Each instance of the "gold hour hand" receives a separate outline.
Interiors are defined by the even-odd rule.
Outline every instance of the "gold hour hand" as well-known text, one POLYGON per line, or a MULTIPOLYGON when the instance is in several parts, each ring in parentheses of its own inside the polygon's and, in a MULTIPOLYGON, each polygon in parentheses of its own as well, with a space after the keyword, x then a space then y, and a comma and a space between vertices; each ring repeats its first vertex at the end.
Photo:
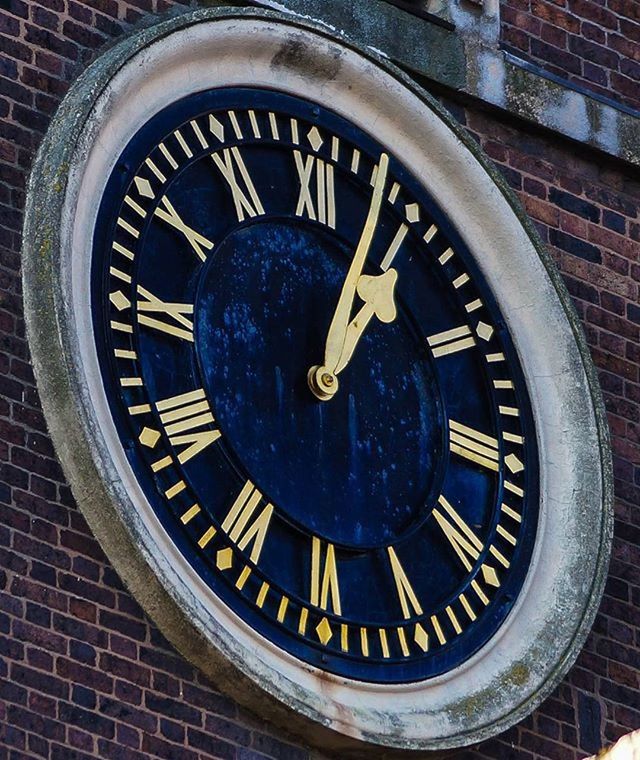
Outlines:
POLYGON ((348 325, 341 355, 334 371, 335 376, 339 374, 348 364, 359 340, 374 315, 382 322, 387 323, 393 322, 397 314, 394 299, 394 291, 397 280, 397 270, 390 269, 383 274, 377 276, 361 275, 357 285, 358 296, 363 300, 364 304, 354 318, 348 325))
POLYGON ((342 358, 357 289, 378 222, 388 170, 389 156, 383 153, 378 164, 372 197, 366 221, 339 297, 326 339, 324 366, 312 366, 308 373, 309 387, 316 397, 322 400, 328 400, 335 394, 338 388, 336 370, 342 358))

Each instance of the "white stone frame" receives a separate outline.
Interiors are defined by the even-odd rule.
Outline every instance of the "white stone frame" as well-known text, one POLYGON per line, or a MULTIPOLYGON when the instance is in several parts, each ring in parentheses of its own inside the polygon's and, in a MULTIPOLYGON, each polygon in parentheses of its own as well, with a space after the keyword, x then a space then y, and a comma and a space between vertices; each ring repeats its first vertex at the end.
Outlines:
POLYGON ((80 507, 118 572, 162 631, 191 660, 239 700, 311 740, 346 752, 363 745, 425 750, 469 745, 507 728, 533 709, 551 690, 573 662, 590 628, 602 591, 610 547, 611 497, 607 433, 592 367, 568 299, 531 231, 518 214, 516 201, 427 94, 383 60, 333 39, 322 28, 292 16, 227 10, 195 12, 150 29, 119 44, 91 67, 69 94, 46 139, 31 178, 25 234, 25 303, 31 349, 45 412, 57 450, 80 507), (209 590, 176 549, 154 515, 134 477, 116 433, 102 385, 92 333, 89 297, 90 250, 100 196, 120 151, 142 124, 179 96, 227 84, 270 87, 322 102, 376 136, 424 181, 462 235, 502 309, 523 367, 537 427, 541 478, 540 524, 530 571, 516 605, 498 633, 479 652, 455 670, 422 683, 397 686, 365 684, 318 671, 277 648, 250 629, 209 590))

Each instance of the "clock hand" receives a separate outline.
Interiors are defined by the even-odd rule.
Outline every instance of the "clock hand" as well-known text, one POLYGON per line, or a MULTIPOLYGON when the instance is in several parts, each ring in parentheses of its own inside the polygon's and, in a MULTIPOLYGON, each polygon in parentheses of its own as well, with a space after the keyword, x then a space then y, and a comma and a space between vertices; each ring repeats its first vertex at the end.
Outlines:
POLYGON ((384 152, 380 158, 370 206, 364 227, 340 294, 336 308, 328 332, 326 341, 324 366, 314 366, 309 370, 308 379, 311 389, 317 397, 326 400, 336 393, 338 385, 336 375, 336 369, 342 356, 355 295, 378 221, 388 169, 388 155, 384 152))
POLYGON ((345 280, 327 336, 325 352, 325 366, 333 372, 339 360, 346 334, 347 327, 353 304, 358 282, 367 257, 379 216, 388 167, 388 155, 384 152, 380 158, 371 203, 365 225, 345 280))
POLYGON ((357 285, 357 292, 364 304, 347 327, 342 352, 333 373, 337 376, 348 364, 359 340, 374 315, 382 322, 389 323, 395 319, 397 313, 394 301, 394 290, 397 279, 397 271, 391 268, 383 274, 377 276, 361 275, 357 285))

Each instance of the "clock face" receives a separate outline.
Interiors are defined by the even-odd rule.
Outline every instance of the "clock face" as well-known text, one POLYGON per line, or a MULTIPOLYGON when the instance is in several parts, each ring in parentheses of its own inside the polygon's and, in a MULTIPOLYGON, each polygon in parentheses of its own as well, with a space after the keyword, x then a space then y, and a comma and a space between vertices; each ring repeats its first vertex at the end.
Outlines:
POLYGON ((184 557, 221 600, 261 636, 305 663, 350 679, 389 684, 417 681, 447 672, 464 662, 495 634, 509 615, 527 574, 538 521, 538 451, 526 385, 499 305, 424 177, 418 178, 376 139, 375 124, 367 133, 323 105, 267 89, 229 88, 206 91, 180 100, 154 116, 123 149, 103 196, 95 232, 92 271, 92 313, 102 380, 122 445, 146 499, 184 557))

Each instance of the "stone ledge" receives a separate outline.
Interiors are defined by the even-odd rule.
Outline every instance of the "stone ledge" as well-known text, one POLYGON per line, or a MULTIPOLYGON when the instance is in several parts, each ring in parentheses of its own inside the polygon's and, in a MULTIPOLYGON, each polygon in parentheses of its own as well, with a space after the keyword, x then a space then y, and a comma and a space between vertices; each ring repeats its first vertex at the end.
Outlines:
POLYGON ((418 17, 381 0, 371 0, 367 3, 349 3, 344 0, 254 0, 253 4, 277 9, 321 21, 335 34, 348 38, 381 54, 411 73, 430 80, 451 91, 469 96, 532 123, 634 165, 640 165, 640 114, 574 87, 569 83, 536 71, 514 56, 499 49, 499 0, 485 0, 483 9, 465 9, 455 1, 450 4, 451 19, 456 29, 452 31, 418 17))

